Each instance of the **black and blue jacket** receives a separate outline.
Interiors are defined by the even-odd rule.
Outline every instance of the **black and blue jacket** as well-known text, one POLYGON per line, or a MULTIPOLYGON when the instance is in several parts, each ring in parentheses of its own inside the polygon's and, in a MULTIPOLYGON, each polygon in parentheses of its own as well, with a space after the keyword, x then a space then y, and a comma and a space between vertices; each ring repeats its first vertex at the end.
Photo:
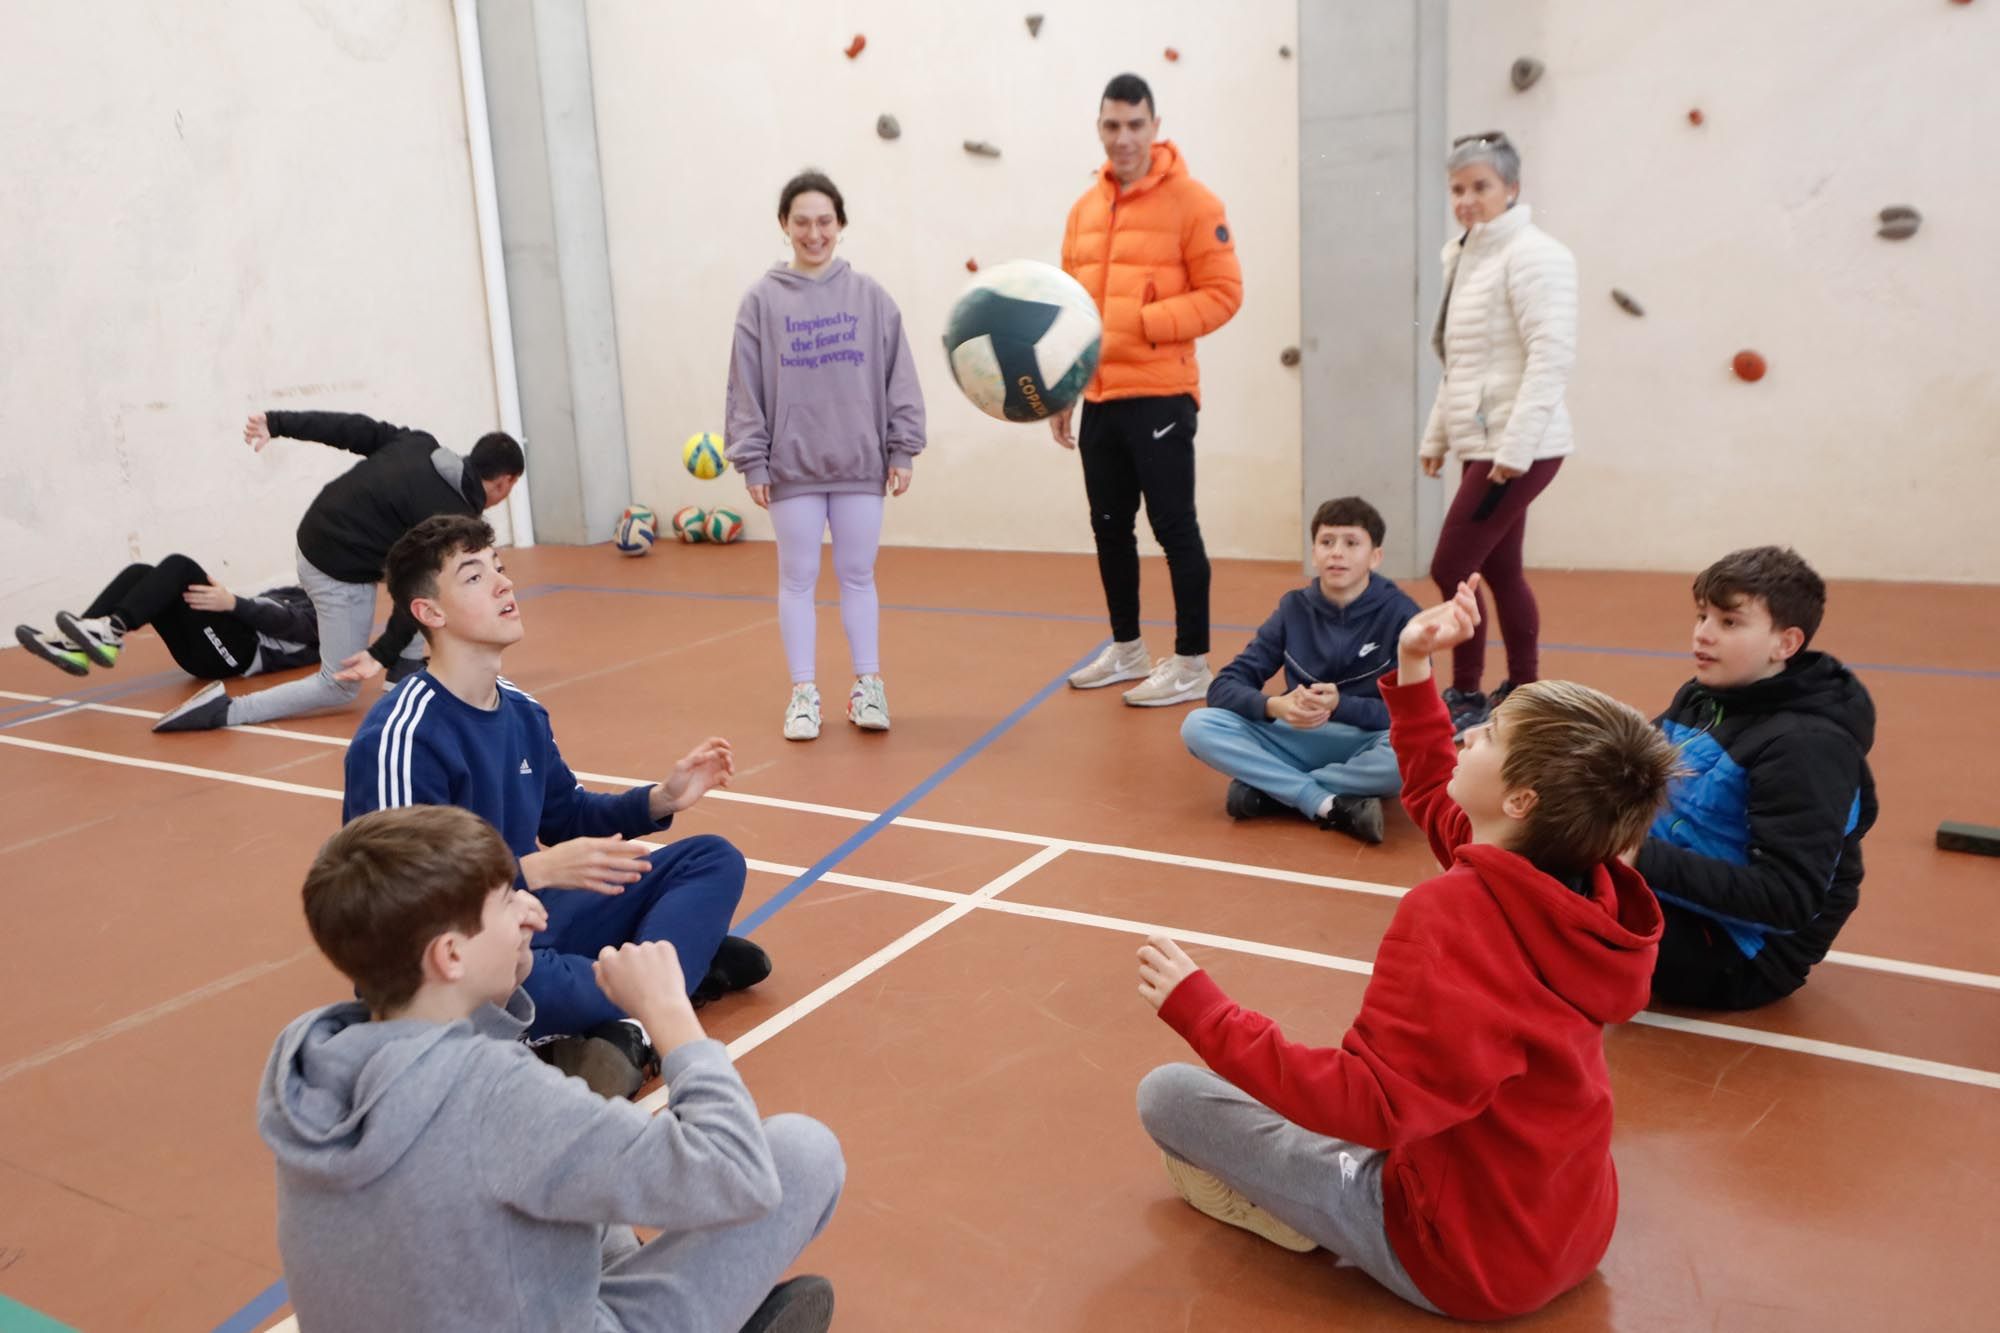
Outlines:
POLYGON ((1320 592, 1317 581, 1287 593, 1244 650, 1216 675, 1205 697, 1209 707, 1226 709, 1255 722, 1266 722, 1264 685, 1282 669, 1288 690, 1310 683, 1335 684, 1340 698, 1330 720, 1367 730, 1389 729, 1388 711, 1380 696, 1377 679, 1396 662, 1398 638, 1405 624, 1419 611, 1416 605, 1392 580, 1371 572, 1367 588, 1348 607, 1336 607, 1320 592))
POLYGON ((1866 759, 1874 738, 1875 710, 1868 692, 1852 673, 1828 653, 1802 652, 1777 676, 1734 689, 1712 690, 1690 680, 1657 723, 1681 749, 1688 775, 1672 783, 1667 808, 1655 819, 1636 865, 1661 901, 1707 919, 1725 931, 1741 955, 1783 995, 1800 987, 1856 906, 1863 869, 1860 844, 1878 816, 1874 784, 1866 759))

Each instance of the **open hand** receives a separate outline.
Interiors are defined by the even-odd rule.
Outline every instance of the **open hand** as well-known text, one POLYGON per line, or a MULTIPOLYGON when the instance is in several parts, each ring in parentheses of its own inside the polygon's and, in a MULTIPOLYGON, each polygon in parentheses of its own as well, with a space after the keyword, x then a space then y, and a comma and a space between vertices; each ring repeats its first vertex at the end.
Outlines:
POLYGON ((1192 959, 1171 939, 1160 935, 1150 935, 1139 949, 1139 993, 1156 1011, 1162 1006, 1169 994, 1185 979, 1199 969, 1192 959))
POLYGON ((261 412, 249 415, 244 430, 244 440, 255 452, 259 452, 272 438, 268 426, 266 414, 261 412))
POLYGON ((709 790, 725 786, 734 773, 733 753, 729 740, 710 736, 676 763, 667 778, 655 789, 664 802, 664 813, 677 813, 690 807, 709 790))
POLYGON ((578 889, 610 895, 621 894, 626 886, 637 881, 651 869, 651 862, 645 858, 646 848, 618 837, 578 837, 520 858, 522 877, 529 889, 578 889))
POLYGON ((233 611, 236 599, 235 595, 224 586, 217 584, 194 584, 186 588, 183 593, 184 602, 191 608, 198 611, 225 613, 233 611))
POLYGON ((336 671, 333 678, 338 681, 356 683, 365 682, 383 673, 385 669, 368 651, 364 650, 348 657, 342 661, 340 670, 336 671))

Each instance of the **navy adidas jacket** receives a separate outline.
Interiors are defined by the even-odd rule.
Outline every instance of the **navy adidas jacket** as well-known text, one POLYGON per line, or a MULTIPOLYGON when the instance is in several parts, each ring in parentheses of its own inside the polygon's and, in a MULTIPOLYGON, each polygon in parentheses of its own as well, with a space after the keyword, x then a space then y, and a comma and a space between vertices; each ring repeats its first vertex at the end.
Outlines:
POLYGON ((1874 738, 1875 712, 1871 698, 1855 675, 1829 654, 1803 651, 1777 676, 1734 689, 1712 690, 1690 680, 1657 722, 1678 746, 1691 775, 1676 781, 1640 852, 1636 866, 1660 899, 1720 924, 1746 959, 1783 995, 1801 986, 1856 906, 1863 869, 1860 844, 1877 817, 1876 791, 1866 759, 1874 738))
POLYGON ((1244 650, 1215 676, 1205 699, 1210 707, 1226 709, 1255 722, 1266 722, 1264 685, 1282 668, 1288 690, 1310 683, 1336 684, 1341 695, 1330 720, 1367 730, 1388 731, 1389 715, 1378 688, 1378 677, 1395 663, 1399 634, 1419 608, 1392 580, 1372 573, 1367 588, 1347 608, 1333 606, 1313 583, 1287 593, 1244 650))

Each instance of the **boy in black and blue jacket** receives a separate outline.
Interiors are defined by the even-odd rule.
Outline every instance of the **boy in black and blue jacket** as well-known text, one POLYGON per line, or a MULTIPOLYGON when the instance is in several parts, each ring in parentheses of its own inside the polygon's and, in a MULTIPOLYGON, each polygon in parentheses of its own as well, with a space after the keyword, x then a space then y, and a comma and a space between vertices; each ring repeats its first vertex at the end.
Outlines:
POLYGON ((1764 547, 1732 552, 1695 579, 1694 677, 1680 689, 1658 725, 1680 748, 1688 774, 1677 781, 1634 862, 1661 902, 1665 923, 1652 990, 1658 1000, 1707 1008, 1746 1009, 1774 1001, 1801 987, 1856 906, 1863 869, 1860 844, 1878 815, 1875 788, 1866 758, 1876 726, 1872 699, 1855 675, 1829 654, 1807 650, 1825 611, 1825 583, 1790 549, 1764 547))
POLYGON ((1397 638, 1418 607, 1394 582, 1378 574, 1385 523, 1373 506, 1355 496, 1322 503, 1311 521, 1315 582, 1286 594, 1245 650, 1216 676, 1205 702, 1184 721, 1181 736, 1194 756, 1231 778, 1224 806, 1231 818, 1242 819, 1290 808, 1322 825, 1372 844, 1383 841, 1382 797, 1398 793, 1400 780, 1377 679, 1395 660, 1397 638), (1263 686, 1282 668, 1287 689, 1279 695, 1265 695, 1263 686))

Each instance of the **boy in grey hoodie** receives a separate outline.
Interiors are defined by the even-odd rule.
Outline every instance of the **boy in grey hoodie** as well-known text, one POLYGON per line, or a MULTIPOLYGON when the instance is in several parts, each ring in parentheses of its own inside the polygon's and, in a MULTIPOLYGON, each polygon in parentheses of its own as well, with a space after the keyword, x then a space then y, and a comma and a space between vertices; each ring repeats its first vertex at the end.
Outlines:
POLYGON ((303 886, 307 923, 320 950, 354 982, 358 997, 299 1017, 278 1037, 259 1091, 259 1132, 277 1157, 278 1231, 291 1302, 306 1330, 390 1330, 697 1330, 805 1333, 829 1326, 833 1292, 823 1278, 803 1277, 771 1287, 830 1218, 845 1175, 839 1145, 827 1127, 797 1114, 763 1121, 721 1044, 705 1037, 692 1011, 674 948, 663 940, 602 951, 596 967, 599 986, 652 1033, 671 1092, 661 1115, 599 1096, 536 1059, 519 1040, 534 1012, 521 984, 533 963, 528 942, 545 917, 538 899, 514 888, 515 860, 492 826, 461 808, 413 806, 370 813, 348 824, 323 847, 303 886), (664 1233, 642 1247, 630 1227, 636 1222, 664 1233))

